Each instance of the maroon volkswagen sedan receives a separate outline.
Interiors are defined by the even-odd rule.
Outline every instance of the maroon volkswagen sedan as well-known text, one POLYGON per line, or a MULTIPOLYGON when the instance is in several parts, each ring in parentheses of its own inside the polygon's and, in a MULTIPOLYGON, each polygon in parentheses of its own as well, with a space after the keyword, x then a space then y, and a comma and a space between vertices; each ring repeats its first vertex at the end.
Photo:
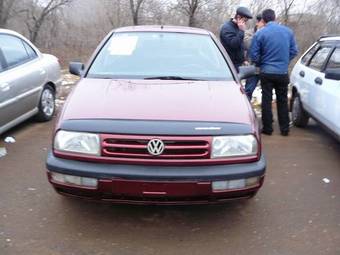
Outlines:
POLYGON ((120 203, 165 204, 195 204, 223 202, 232 199, 253 197, 262 185, 264 179, 266 163, 262 153, 258 122, 239 81, 254 74, 254 67, 241 68, 237 74, 226 52, 213 34, 205 30, 181 27, 157 26, 142 26, 115 29, 105 38, 94 53, 87 65, 74 62, 70 64, 70 72, 82 77, 69 97, 59 117, 55 130, 52 149, 47 158, 48 179, 58 193, 70 196, 120 203))

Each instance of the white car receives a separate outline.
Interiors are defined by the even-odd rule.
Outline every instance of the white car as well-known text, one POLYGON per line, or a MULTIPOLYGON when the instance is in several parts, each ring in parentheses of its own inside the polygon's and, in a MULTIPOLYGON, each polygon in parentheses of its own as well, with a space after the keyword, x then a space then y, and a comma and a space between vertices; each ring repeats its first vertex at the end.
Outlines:
POLYGON ((61 82, 60 66, 57 58, 51 55, 43 54, 29 41, 18 33, 8 30, 0 29, 0 134, 23 121, 33 116, 39 121, 47 121, 52 118, 55 110, 55 96, 57 88, 61 82))
POLYGON ((292 113, 292 119, 294 124, 299 127, 305 127, 308 123, 310 116, 324 127, 340 141, 340 36, 324 36, 311 46, 303 56, 299 60, 294 67, 291 75, 292 95, 291 107, 292 113))

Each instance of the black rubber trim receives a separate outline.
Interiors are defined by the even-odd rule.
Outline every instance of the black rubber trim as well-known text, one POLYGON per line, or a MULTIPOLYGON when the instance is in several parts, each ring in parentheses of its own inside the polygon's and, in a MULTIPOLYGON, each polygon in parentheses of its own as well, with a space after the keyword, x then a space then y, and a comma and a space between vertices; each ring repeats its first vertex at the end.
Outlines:
POLYGON ((92 177, 100 179, 111 178, 122 178, 134 180, 187 180, 200 181, 225 180, 247 178, 265 175, 266 161, 263 154, 258 162, 251 163, 224 165, 202 166, 185 166, 181 167, 175 166, 152 166, 130 165, 107 164, 76 161, 58 158, 54 156, 52 152, 49 152, 46 165, 49 171, 72 175, 87 177, 92 177))
POLYGON ((239 123, 211 122, 187 121, 174 121, 144 120, 120 120, 98 119, 82 119, 80 120, 65 120, 61 125, 60 129, 64 130, 73 131, 97 133, 125 134, 136 135, 167 135, 171 136, 190 135, 200 136, 211 135, 236 135, 249 134, 253 133, 251 125, 239 123), (209 129, 210 128, 221 128, 217 130, 209 129), (209 128, 204 130, 196 128, 209 128))

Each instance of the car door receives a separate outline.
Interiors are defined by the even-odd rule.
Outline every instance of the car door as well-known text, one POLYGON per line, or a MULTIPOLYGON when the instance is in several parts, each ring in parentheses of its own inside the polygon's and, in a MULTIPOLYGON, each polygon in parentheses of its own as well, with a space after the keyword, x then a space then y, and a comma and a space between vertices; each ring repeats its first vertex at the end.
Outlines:
POLYGON ((307 99, 308 103, 308 107, 307 111, 314 117, 322 122, 324 113, 328 107, 329 103, 322 94, 323 93, 323 82, 325 75, 323 71, 328 58, 330 54, 333 49, 333 46, 327 45, 321 45, 310 61, 310 62, 306 70, 305 76, 305 80, 308 85, 308 97, 307 99))
POLYGON ((12 79, 7 75, 8 71, 8 66, 2 50, 0 46, 0 60, 1 64, 0 81, 0 134, 3 128, 7 125, 15 118, 19 115, 15 105, 17 94, 17 92, 14 86, 12 79))
MULTIPOLYGON (((321 121, 330 129, 334 132, 340 135, 340 81, 334 79, 324 78, 322 83, 317 89, 319 92, 320 101, 324 102, 323 103, 324 107, 320 109, 320 114, 322 119, 321 121)), ((330 57, 328 62, 325 68, 325 73, 327 69, 338 69, 340 73, 340 47, 335 48, 335 49, 330 57)))
POLYGON ((308 111, 311 109, 311 105, 309 93, 311 88, 309 78, 310 77, 308 65, 309 65, 311 59, 320 47, 320 43, 315 43, 305 54, 297 63, 294 67, 291 76, 291 82, 298 90, 301 102, 302 102, 304 108, 308 111))
POLYGON ((37 53, 29 51, 28 45, 21 38, 7 34, 0 34, 0 47, 6 66, 0 75, 0 88, 2 96, 0 103, 0 112, 1 126, 7 125, 19 118, 31 113, 36 110, 38 99, 45 79, 44 75, 45 75, 39 67, 39 58, 37 53))

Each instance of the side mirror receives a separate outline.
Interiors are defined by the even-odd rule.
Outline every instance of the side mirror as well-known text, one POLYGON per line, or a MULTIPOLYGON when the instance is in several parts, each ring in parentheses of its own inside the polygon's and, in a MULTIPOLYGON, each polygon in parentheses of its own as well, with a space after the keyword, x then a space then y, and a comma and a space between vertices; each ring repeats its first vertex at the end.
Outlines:
POLYGON ((325 78, 327 79, 338 80, 339 82, 340 78, 340 68, 329 68, 325 70, 325 78))
POLYGON ((252 65, 248 66, 243 66, 239 67, 239 71, 238 76, 240 80, 243 80, 251 77, 256 75, 256 67, 252 65))
POLYGON ((80 62, 70 62, 69 67, 69 72, 72 74, 77 76, 81 76, 83 74, 84 68, 84 64, 80 62))

